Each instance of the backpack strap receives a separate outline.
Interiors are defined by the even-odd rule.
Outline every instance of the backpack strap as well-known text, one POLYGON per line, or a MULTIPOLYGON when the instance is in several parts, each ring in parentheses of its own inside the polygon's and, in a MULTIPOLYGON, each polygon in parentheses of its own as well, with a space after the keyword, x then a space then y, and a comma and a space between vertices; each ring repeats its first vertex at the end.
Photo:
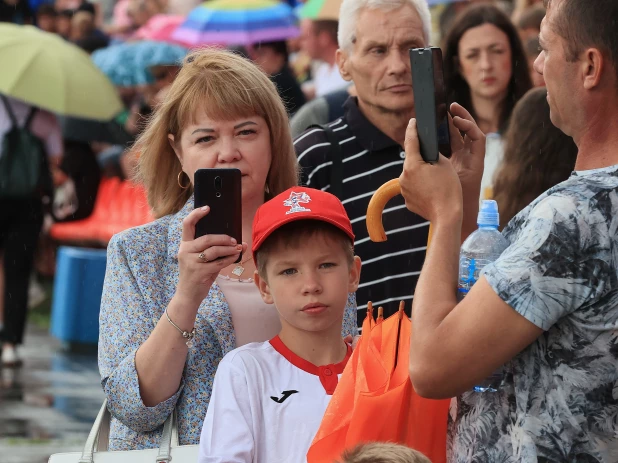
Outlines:
POLYGON ((5 95, 0 95, 0 97, 2 101, 6 111, 11 121, 11 127, 18 127, 18 125, 15 114, 13 112, 9 102, 5 95))
MULTIPOLYGON (((18 123, 15 115, 12 109, 8 100, 5 95, 0 95, 2 101, 6 111, 11 121, 12 128, 18 128, 18 123)), ((29 112, 25 121, 24 128, 28 129, 35 115, 37 108, 32 106, 29 112)))
POLYGON ((342 159, 343 156, 339 141, 332 128, 325 124, 315 124, 307 128, 321 128, 325 133, 326 138, 330 145, 328 156, 332 162, 330 184, 329 191, 334 195, 341 199, 342 195, 343 170, 342 159))
POLYGON ((31 107, 30 111, 25 121, 24 127, 25 129, 29 129, 33 119, 34 119, 35 114, 36 116, 37 108, 35 107, 31 107))
POLYGON ((349 97, 348 88, 346 88, 334 91, 324 95, 328 108, 328 121, 334 121, 343 116, 345 112, 343 106, 349 97))

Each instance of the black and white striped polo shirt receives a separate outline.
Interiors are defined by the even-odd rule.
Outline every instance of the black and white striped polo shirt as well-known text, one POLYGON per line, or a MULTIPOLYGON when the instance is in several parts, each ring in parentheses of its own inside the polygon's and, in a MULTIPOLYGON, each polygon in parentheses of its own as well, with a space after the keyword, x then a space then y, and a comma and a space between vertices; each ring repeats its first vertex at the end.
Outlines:
MULTIPOLYGON (((360 327, 369 300, 373 301, 375 307, 381 306, 385 307, 385 316, 396 312, 400 300, 406 301, 406 313, 410 314, 412 295, 424 261, 429 228, 429 222, 407 210, 401 195, 388 203, 383 213, 383 223, 388 239, 385 243, 373 243, 369 239, 365 221, 367 206, 372 195, 383 183, 400 176, 405 155, 402 147, 370 123, 360 111, 355 98, 349 98, 345 104, 345 116, 329 124, 339 141, 343 160, 343 194, 341 199, 352 222, 355 237, 355 252, 363 262, 360 285, 357 294, 360 327)), ((330 145, 323 130, 319 128, 311 128, 296 138, 295 147, 301 168, 301 184, 328 191, 330 186, 331 168, 332 163, 329 157, 330 145)))

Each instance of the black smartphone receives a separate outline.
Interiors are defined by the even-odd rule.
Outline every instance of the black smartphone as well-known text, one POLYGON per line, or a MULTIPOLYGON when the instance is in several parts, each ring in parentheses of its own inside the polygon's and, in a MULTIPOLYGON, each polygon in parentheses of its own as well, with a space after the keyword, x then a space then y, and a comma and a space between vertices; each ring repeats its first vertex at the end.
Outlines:
POLYGON ((440 153, 446 157, 451 157, 451 152, 446 91, 443 70, 441 49, 436 47, 416 48, 409 51, 411 64, 411 68, 417 126, 420 144, 421 155, 426 162, 434 163, 438 161, 440 153))
MULTIPOLYGON (((240 245, 242 241, 242 216, 241 193, 241 172, 237 169, 216 169, 200 169, 195 172, 194 179, 194 207, 199 208, 205 206, 210 206, 210 211, 207 216, 201 219, 196 226, 195 238, 209 234, 218 234, 227 235, 235 239, 240 245)), ((237 262, 243 257, 239 255, 237 262)))

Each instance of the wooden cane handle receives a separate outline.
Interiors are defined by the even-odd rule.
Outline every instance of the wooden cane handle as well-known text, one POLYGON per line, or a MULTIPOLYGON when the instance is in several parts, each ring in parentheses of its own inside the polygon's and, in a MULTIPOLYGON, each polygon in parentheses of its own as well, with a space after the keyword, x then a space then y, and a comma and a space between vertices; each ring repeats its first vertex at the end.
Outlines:
POLYGON ((389 200, 398 195, 401 194, 401 190, 398 179, 393 179, 383 185, 375 192, 370 201, 367 210, 366 221, 368 233, 372 242, 385 242, 387 239, 382 222, 382 214, 385 207, 389 200))

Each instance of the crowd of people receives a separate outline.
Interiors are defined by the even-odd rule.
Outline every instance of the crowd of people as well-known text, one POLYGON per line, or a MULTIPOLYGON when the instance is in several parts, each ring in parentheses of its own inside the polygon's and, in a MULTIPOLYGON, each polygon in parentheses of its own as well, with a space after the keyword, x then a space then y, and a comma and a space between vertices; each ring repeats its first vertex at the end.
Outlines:
MULTIPOLYGON (((91 186, 82 210, 62 219, 67 221, 89 215, 101 176, 128 177, 144 185, 154 222, 116 234, 107 246, 108 260, 100 314, 99 368, 111 416, 110 451, 158 448, 165 420, 176 411, 180 445, 199 444, 199 462, 303 461, 350 355, 370 301, 391 316, 405 300, 412 323, 409 374, 415 389, 423 398, 453 398, 448 421, 447 457, 449 462, 615 462, 618 457, 618 337, 618 264, 616 260, 617 172, 618 37, 613 23, 618 11, 613 0, 461 1, 430 7, 425 0, 342 0, 338 18, 300 20, 298 37, 287 40, 189 51, 182 62, 151 69, 153 84, 117 88, 127 108, 114 122, 128 135, 127 144, 74 142, 63 133, 54 115, 5 96, 0 111, 0 135, 23 123, 44 142, 52 182, 57 189, 68 179, 91 186), (452 158, 432 165, 421 162, 408 49, 441 46, 451 125, 452 158), (196 169, 237 167, 242 173, 242 239, 216 235, 196 236, 196 223, 208 219, 209 207, 194 208, 193 188, 196 169), (461 302, 456 297, 459 248, 475 227, 480 199, 497 200, 501 228, 510 245, 461 302), (365 224, 368 202, 379 186, 397 177, 403 194, 389 202, 382 216, 387 242, 372 243, 365 224), (502 365, 506 374, 498 392, 472 392, 472 386, 502 365), (91 160, 87 167, 70 168, 78 155, 91 160)), ((123 0, 110 4, 63 0, 39 5, 27 0, 0 0, 0 20, 39 26, 90 52, 133 39, 135 32, 157 14, 185 14, 197 5, 177 1, 123 0)), ((42 197, 0 198, 0 291, 0 336, 4 368, 20 363, 16 346, 22 343, 35 256, 46 211, 42 197)), ((344 462, 426 462, 427 457, 404 447, 379 442, 346 451, 344 462)))

